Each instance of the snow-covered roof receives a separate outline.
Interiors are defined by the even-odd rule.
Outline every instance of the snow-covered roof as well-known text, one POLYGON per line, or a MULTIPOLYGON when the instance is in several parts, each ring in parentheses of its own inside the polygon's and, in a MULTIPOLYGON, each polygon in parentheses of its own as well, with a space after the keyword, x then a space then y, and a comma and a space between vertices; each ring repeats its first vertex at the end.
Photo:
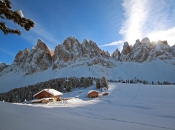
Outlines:
POLYGON ((91 92, 95 92, 99 93, 99 92, 95 90, 91 90, 87 93, 90 94, 91 92))
POLYGON ((34 97, 40 93, 44 91, 45 91, 53 95, 53 96, 64 95, 62 93, 54 89, 44 89, 34 95, 33 97, 34 97))

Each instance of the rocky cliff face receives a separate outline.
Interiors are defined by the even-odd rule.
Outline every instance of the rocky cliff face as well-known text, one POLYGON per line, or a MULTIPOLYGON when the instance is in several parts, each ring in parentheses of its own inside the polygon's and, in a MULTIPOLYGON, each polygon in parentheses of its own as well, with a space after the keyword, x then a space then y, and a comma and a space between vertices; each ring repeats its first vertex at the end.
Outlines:
MULTIPOLYGON (((80 44, 78 40, 76 38, 72 37, 68 37, 63 43, 64 44, 60 44, 55 48, 53 62, 54 60, 53 69, 65 67, 67 67, 68 64, 72 62, 79 61, 83 61, 87 58, 92 65, 94 63, 95 65, 98 61, 97 59, 100 59, 105 62, 105 61, 101 59, 105 59, 110 58, 110 54, 107 52, 102 51, 96 44, 95 42, 91 41, 83 40, 82 44, 80 44), (92 58, 94 58, 97 60, 95 60, 92 58), (93 61, 93 63, 91 61, 93 59, 93 61)), ((89 64, 88 62, 87 64, 89 64)))
POLYGON ((125 42, 123 46, 123 49, 121 53, 120 60, 121 61, 130 61, 131 57, 132 48, 133 47, 129 46, 128 42, 125 42))
POLYGON ((120 52, 117 48, 112 54, 112 56, 115 60, 119 61, 120 60, 120 56, 121 56, 120 52))
POLYGON ((117 51, 114 52, 112 56, 114 58, 118 61, 127 62, 125 61, 141 62, 139 63, 147 61, 150 62, 156 59, 167 60, 169 60, 174 59, 175 49, 175 47, 174 46, 170 47, 167 43, 167 41, 164 41, 150 42, 149 38, 145 37, 141 42, 138 40, 136 40, 136 43, 132 46, 134 47, 130 46, 129 45, 126 41, 124 44, 123 49, 121 53, 121 54, 117 51), (116 59, 116 54, 116 52, 118 56, 116 59))
POLYGON ((15 68, 16 71, 21 70, 25 72, 26 72, 27 75, 32 74, 36 72, 42 71, 48 69, 51 65, 51 60, 52 62, 50 50, 48 48, 45 43, 44 43, 40 40, 39 39, 36 46, 35 46, 30 50, 27 49, 27 48, 23 51, 19 51, 15 57, 15 58, 11 66, 9 67, 14 68, 15 68))
POLYGON ((140 62, 138 63, 146 62, 150 62, 156 59, 165 60, 172 60, 175 64, 175 45, 171 47, 168 45, 167 41, 150 42, 149 38, 144 38, 142 41, 136 40, 136 42, 133 46, 129 46, 128 42, 124 42, 123 49, 121 52, 117 49, 113 52, 111 57, 109 53, 104 51, 99 48, 95 42, 84 39, 81 44, 76 38, 72 37, 68 37, 63 43, 56 46, 54 51, 49 50, 46 44, 40 40, 38 40, 37 45, 30 50, 26 49, 17 53, 13 62, 10 66, 2 63, 0 65, 0 76, 10 71, 18 72, 21 71, 25 73, 26 75, 30 75, 34 73, 43 71, 52 68, 53 70, 66 67, 72 64, 75 64, 72 66, 76 67, 81 65, 85 65, 90 66, 96 65, 104 67, 111 68, 116 66, 113 60, 110 59, 115 59, 116 61, 125 62, 140 62))
MULTIPOLYGON (((23 51, 19 51, 16 55, 14 60, 12 64, 5 70, 6 72, 13 71, 17 72, 21 71, 25 73, 26 75, 30 75, 34 73, 39 72, 46 70, 50 67, 54 70, 54 69, 67 67, 69 65, 74 62, 78 61, 83 62, 89 66, 95 65, 96 64, 100 64, 107 67, 111 67, 115 65, 112 63, 106 60, 110 58, 110 54, 107 52, 102 51, 97 45, 95 42, 91 41, 83 40, 82 45, 76 38, 72 37, 68 37, 63 43, 56 46, 54 52, 48 49, 47 45, 39 39, 36 46, 35 46, 30 50, 27 49, 27 48, 23 51)), ((1 71, 5 68, 2 63, 0 70, 1 71)))

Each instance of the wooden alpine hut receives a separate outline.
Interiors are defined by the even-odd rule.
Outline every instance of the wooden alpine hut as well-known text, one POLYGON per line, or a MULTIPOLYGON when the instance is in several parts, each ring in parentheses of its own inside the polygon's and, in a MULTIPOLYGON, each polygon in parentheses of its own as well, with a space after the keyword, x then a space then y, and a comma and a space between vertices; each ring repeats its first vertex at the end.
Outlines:
POLYGON ((90 98, 94 98, 99 97, 99 92, 95 90, 90 90, 88 93, 88 97, 90 98))
POLYGON ((41 91, 37 93, 32 97, 36 98, 30 102, 34 103, 46 103, 55 101, 59 101, 61 97, 63 94, 60 92, 54 89, 45 89, 41 90, 41 91))

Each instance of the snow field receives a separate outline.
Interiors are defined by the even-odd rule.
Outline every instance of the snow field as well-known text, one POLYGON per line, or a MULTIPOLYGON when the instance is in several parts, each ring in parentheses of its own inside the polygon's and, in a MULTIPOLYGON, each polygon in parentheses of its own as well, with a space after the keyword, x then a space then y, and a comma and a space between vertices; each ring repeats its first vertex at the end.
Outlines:
POLYGON ((175 124, 175 85, 151 85, 133 84, 109 83, 109 94, 110 95, 92 99, 87 98, 87 94, 89 90, 94 89, 94 86, 84 89, 76 89, 72 92, 63 94, 64 98, 72 97, 67 103, 63 104, 57 104, 59 103, 51 104, 38 105, 22 104, 12 104, 0 102, 0 118, 0 124, 0 128, 4 130, 22 130, 41 129, 45 130, 50 129, 82 130, 87 130, 91 129, 94 130, 98 129, 103 130, 110 130, 119 129, 126 130, 131 129, 138 130, 142 129, 143 130, 175 130, 175 124))

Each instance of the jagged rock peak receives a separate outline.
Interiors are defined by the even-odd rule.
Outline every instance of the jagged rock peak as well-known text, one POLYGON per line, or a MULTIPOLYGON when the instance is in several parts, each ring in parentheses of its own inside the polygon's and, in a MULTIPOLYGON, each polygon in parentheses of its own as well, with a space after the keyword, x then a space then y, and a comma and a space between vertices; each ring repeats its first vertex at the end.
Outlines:
POLYGON ((97 45, 96 43, 91 40, 87 41, 88 40, 84 39, 81 45, 78 40, 74 37, 68 37, 68 38, 64 40, 63 44, 58 44, 60 45, 56 46, 54 53, 53 62, 53 69, 59 68, 66 67, 70 62, 78 60, 81 61, 94 58, 110 58, 110 56, 109 52, 105 52, 100 49, 97 45))
POLYGON ((120 60, 120 56, 121 56, 120 52, 117 48, 112 54, 112 57, 118 61, 120 60))
POLYGON ((88 42, 85 38, 82 42, 82 44, 88 43, 88 42))
POLYGON ((5 68, 9 66, 5 64, 7 63, 0 63, 0 72, 5 68))
POLYGON ((127 54, 131 52, 131 49, 127 41, 126 41, 123 46, 122 54, 126 55, 127 54))
POLYGON ((37 44, 35 47, 36 48, 40 48, 38 49, 45 50, 48 54, 50 51, 46 44, 40 39, 38 39, 37 44))
POLYGON ((68 43, 72 44, 79 43, 79 41, 74 37, 69 37, 64 40, 63 45, 66 45, 68 43))
POLYGON ((144 44, 148 44, 149 45, 151 43, 149 38, 147 37, 146 37, 142 39, 141 43, 144 44))
POLYGON ((135 44, 140 44, 141 43, 139 39, 137 39, 135 44))
POLYGON ((75 50, 73 49, 78 48, 76 47, 81 45, 80 44, 78 40, 74 37, 69 37, 65 39, 63 43, 63 44, 67 50, 75 50))
MULTIPOLYGON (((87 65, 90 66, 97 64, 100 64, 107 67, 111 67, 114 66, 112 62, 110 64, 110 59, 109 61, 110 56, 109 52, 106 52, 100 49, 96 43, 91 40, 88 40, 88 42, 85 38, 80 45, 79 41, 74 37, 67 37, 69 38, 65 39, 63 43, 56 46, 54 52, 51 53, 47 46, 42 40, 38 39, 37 44, 38 45, 34 46, 31 50, 26 49, 22 51, 19 51, 16 55, 13 63, 9 66, 11 71, 11 67, 15 72, 21 71, 28 75, 28 74, 32 74, 38 72, 40 72, 46 70, 50 67, 54 68, 53 69, 66 67, 71 64, 77 61, 87 65)), ((140 42, 138 38, 133 46, 129 46, 128 42, 125 42, 123 46, 123 50, 121 52, 117 49, 112 53, 111 57, 118 61, 124 62, 128 61, 137 62, 146 62, 144 61, 150 62, 156 59, 165 60, 169 60, 173 59, 175 62, 175 45, 171 47, 168 45, 167 41, 164 41, 150 42, 149 38, 146 37, 140 42)), ((8 69, 3 69, 3 71, 7 70, 8 69)))
POLYGON ((40 39, 38 39, 37 44, 43 43, 44 42, 40 39))
POLYGON ((175 46, 171 47, 168 45, 167 41, 161 41, 161 40, 154 42, 150 42, 150 39, 148 37, 144 37, 141 42, 137 39, 134 45, 133 46, 129 46, 127 42, 124 43, 122 52, 121 53, 120 57, 117 55, 119 54, 118 51, 115 51, 112 55, 113 58, 117 60, 119 59, 123 62, 128 61, 141 62, 139 63, 147 61, 150 62, 156 59, 165 60, 170 60, 175 58, 173 58, 175 55, 175 46))
POLYGON ((25 52, 29 52, 28 48, 25 48, 24 52, 25 50, 25 52))
POLYGON ((18 71, 22 71, 26 73, 24 74, 34 74, 32 73, 43 71, 47 69, 51 66, 52 58, 50 51, 47 46, 42 40, 38 39, 37 44, 38 45, 34 46, 31 50, 28 50, 27 48, 23 51, 19 51, 15 57, 15 58, 12 64, 12 68, 15 68, 17 72, 18 71))
POLYGON ((161 42, 166 45, 168 44, 166 40, 162 41, 161 42))
POLYGON ((128 42, 126 41, 123 46, 123 49, 121 53, 120 60, 121 61, 130 61, 131 60, 131 56, 132 46, 129 46, 128 42))
POLYGON ((133 48, 136 48, 142 44, 138 38, 133 46, 133 48))

